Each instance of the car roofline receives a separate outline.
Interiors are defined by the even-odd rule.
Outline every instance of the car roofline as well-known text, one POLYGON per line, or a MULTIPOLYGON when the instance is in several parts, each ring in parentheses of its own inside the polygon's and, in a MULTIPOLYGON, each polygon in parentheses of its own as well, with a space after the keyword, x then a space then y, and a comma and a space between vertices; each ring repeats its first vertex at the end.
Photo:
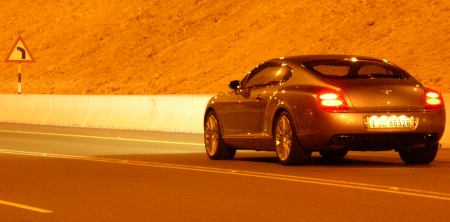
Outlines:
POLYGON ((338 54, 325 55, 325 54, 320 54, 315 55, 308 55, 294 56, 278 58, 280 59, 289 61, 297 63, 301 63, 313 61, 326 60, 349 60, 353 59, 362 60, 366 60, 380 62, 387 62, 387 60, 385 59, 381 59, 365 56, 354 55, 338 54))

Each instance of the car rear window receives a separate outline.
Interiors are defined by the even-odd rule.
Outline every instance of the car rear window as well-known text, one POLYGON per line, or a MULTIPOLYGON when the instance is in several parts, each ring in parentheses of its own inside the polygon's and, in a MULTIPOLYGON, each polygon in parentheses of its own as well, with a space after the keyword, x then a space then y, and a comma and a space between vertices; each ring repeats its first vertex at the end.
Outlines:
POLYGON ((325 61, 314 61, 302 63, 306 68, 324 77, 331 78, 351 79, 358 78, 408 78, 408 75, 403 71, 396 67, 386 63, 374 61, 362 60, 355 61, 343 60, 329 60, 325 61))
POLYGON ((332 76, 341 77, 348 75, 350 68, 350 67, 346 65, 342 65, 336 64, 337 65, 329 64, 317 64, 319 65, 314 65, 313 68, 316 71, 324 75, 332 76))

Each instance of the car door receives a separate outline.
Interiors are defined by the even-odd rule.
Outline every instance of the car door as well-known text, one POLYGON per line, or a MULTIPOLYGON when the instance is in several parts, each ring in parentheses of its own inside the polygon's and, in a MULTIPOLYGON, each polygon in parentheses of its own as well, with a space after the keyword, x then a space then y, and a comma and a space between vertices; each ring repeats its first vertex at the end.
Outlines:
POLYGON ((279 84, 286 74, 286 69, 277 64, 272 64, 268 63, 255 68, 241 83, 240 89, 235 91, 234 99, 229 99, 235 101, 227 108, 227 117, 225 118, 224 131, 227 130, 226 134, 235 137, 259 137, 265 135, 263 124, 266 109, 269 103, 274 90, 279 84))
POLYGON ((254 96, 260 90, 262 82, 259 76, 266 67, 259 66, 254 69, 242 80, 238 89, 224 95, 222 103, 217 104, 221 119, 224 136, 227 137, 242 138, 257 133, 259 126, 259 114, 258 108, 261 108, 262 104, 258 103, 259 99, 254 96), (247 84, 251 79, 251 85, 247 84))

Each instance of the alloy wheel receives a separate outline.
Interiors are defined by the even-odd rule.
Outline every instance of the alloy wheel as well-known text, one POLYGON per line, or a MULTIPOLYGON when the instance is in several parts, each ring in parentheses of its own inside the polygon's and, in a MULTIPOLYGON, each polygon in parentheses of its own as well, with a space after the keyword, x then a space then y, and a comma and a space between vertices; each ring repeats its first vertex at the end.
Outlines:
POLYGON ((218 147, 219 143, 219 129, 217 120, 214 115, 209 115, 209 116, 206 122, 205 131, 205 145, 209 156, 214 156, 217 152, 218 147))
POLYGON ((276 151, 278 156, 281 161, 286 161, 289 157, 290 154, 292 150, 293 140, 293 135, 290 122, 287 116, 283 115, 278 119, 277 124, 275 130, 275 141, 276 151))

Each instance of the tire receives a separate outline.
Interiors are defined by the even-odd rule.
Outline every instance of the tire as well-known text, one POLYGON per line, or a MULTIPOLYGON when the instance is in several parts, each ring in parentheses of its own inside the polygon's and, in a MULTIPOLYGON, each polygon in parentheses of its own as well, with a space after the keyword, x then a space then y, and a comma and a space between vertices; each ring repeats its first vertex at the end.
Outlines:
POLYGON ((283 111, 277 116, 273 126, 273 138, 275 150, 277 154, 278 160, 284 165, 301 165, 306 164, 310 161, 311 157, 311 152, 302 146, 298 140, 292 120, 287 112, 283 111))
POLYGON ((402 160, 407 164, 414 164, 419 165, 428 164, 432 162, 435 158, 437 154, 439 145, 438 143, 433 143, 425 145, 423 149, 416 149, 410 150, 412 149, 399 150, 399 154, 402 160))
POLYGON ((218 120, 214 111, 210 111, 206 116, 204 124, 204 138, 206 153, 210 159, 217 160, 224 160, 233 159, 236 153, 236 149, 229 147, 224 143, 222 138, 220 126, 218 120))
POLYGON ((319 151, 321 157, 327 161, 336 161, 340 160, 344 158, 348 152, 346 149, 341 149, 337 150, 323 150, 319 151))

